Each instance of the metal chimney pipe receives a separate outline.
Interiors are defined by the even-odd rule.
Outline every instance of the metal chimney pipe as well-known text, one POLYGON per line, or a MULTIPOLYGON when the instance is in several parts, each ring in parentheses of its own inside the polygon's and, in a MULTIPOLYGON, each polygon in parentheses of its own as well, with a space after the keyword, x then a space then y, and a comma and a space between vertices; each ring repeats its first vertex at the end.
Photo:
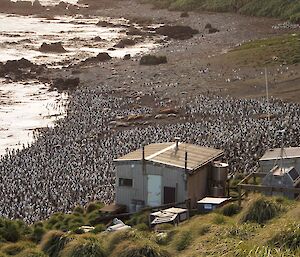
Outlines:
POLYGON ((180 138, 179 137, 175 137, 175 143, 176 143, 175 147, 175 151, 177 151, 179 146, 180 138))
POLYGON ((142 159, 144 162, 145 158, 145 147, 143 145, 142 150, 142 159))
POLYGON ((187 162, 188 154, 186 150, 185 155, 185 172, 187 172, 187 162))

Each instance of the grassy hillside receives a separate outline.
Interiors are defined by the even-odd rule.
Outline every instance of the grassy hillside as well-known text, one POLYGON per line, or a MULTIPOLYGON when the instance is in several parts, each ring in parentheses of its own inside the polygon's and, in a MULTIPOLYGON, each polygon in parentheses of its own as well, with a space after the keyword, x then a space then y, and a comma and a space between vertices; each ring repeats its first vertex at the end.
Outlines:
POLYGON ((133 229, 111 233, 102 232, 104 228, 104 224, 98 224, 96 220, 102 214, 98 212, 101 206, 97 203, 93 203, 87 208, 77 207, 72 214, 55 214, 48 220, 29 226, 20 221, 13 221, 4 219, 0 219, 0 257, 14 256, 19 257, 123 257, 163 257, 180 256, 184 257, 203 256, 225 256, 258 257, 271 256, 275 257, 284 256, 300 256, 300 203, 282 198, 268 198, 255 195, 245 201, 241 210, 233 203, 226 206, 216 212, 206 215, 196 215, 176 228, 171 225, 161 225, 161 233, 149 231, 147 224, 148 213, 142 213, 134 216, 126 222, 134 227, 133 229), (96 225, 96 229, 90 233, 83 234, 78 227, 84 224, 96 225))
POLYGON ((300 34, 294 33, 296 34, 288 34, 269 38, 256 40, 245 43, 237 47, 230 51, 224 56, 227 61, 243 66, 262 66, 276 64, 295 64, 300 63, 300 34))
POLYGON ((144 1, 152 3, 159 8, 168 8, 171 10, 182 10, 186 11, 193 10, 212 11, 217 12, 235 12, 252 16, 257 16, 274 17, 284 19, 288 19, 294 22, 300 22, 300 1, 296 0, 269 0, 265 1, 257 0, 144 0, 144 1))

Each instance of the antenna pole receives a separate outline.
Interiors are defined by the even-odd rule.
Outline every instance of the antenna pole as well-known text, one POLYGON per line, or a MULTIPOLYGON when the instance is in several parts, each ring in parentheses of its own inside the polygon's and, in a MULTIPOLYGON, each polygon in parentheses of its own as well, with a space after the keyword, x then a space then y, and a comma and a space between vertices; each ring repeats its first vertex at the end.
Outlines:
POLYGON ((267 108, 267 118, 268 126, 267 130, 268 129, 267 139, 269 142, 270 134, 270 113, 269 98, 268 82, 267 68, 265 66, 265 78, 266 88, 266 92, 267 108))

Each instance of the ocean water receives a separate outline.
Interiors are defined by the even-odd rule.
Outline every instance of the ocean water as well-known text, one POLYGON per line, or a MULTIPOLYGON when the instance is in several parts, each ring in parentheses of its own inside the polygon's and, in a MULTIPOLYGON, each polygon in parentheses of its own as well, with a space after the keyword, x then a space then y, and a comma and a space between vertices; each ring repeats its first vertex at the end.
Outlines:
POLYGON ((9 149, 21 149, 25 145, 32 143, 34 139, 34 133, 36 133, 36 129, 44 128, 48 126, 54 126, 54 121, 65 116, 65 107, 67 103, 67 93, 59 93, 56 91, 49 91, 47 86, 35 81, 24 83, 7 83, 3 80, 0 80, 0 155, 3 155, 9 149))
MULTIPOLYGON (((129 54, 133 55, 148 51, 157 46, 149 40, 131 47, 109 51, 107 50, 126 36, 123 28, 119 27, 110 28, 95 26, 101 17, 87 19, 80 16, 70 17, 71 16, 55 17, 52 19, 2 14, 0 14, 0 62, 25 58, 37 64, 45 64, 49 67, 53 67, 58 68, 79 62, 91 56, 95 56, 100 52, 107 52, 113 57, 118 57, 122 58, 125 54, 129 54), (67 53, 43 53, 38 50, 43 42, 49 43, 61 41, 67 53), (96 37, 101 37, 101 42, 93 40, 96 37)), ((63 106, 67 99, 67 95, 56 92, 48 92, 50 86, 31 81, 16 83, 8 82, 5 80, 0 80, 0 155, 4 154, 7 149, 21 148, 23 144, 31 143, 34 139, 33 134, 34 129, 49 126, 53 126, 55 120, 64 116, 64 108, 57 106, 63 106)), ((123 24, 127 21, 123 19, 104 19, 116 24, 123 24)), ((60 2, 55 0, 48 0, 52 3, 60 2)))
MULTIPOLYGON (((96 26, 96 23, 100 20, 96 18, 85 19, 79 16, 75 17, 65 16, 49 20, 45 18, 27 17, 21 16, 0 14, 0 61, 3 62, 9 60, 19 59, 23 57, 38 64, 47 64, 50 66, 60 66, 77 62, 88 57, 93 56, 100 52, 106 51, 113 57, 122 57, 128 53, 132 55, 147 51, 155 46, 152 42, 148 41, 131 47, 109 51, 106 50, 112 47, 122 38, 126 36, 122 28, 111 28, 96 26), (39 48, 43 42, 47 43, 62 42, 63 45, 67 52, 62 54, 54 53, 44 53, 39 51, 39 48), (93 40, 96 37, 102 37, 100 42, 93 40)), ((122 19, 115 19, 109 21, 118 24, 127 22, 122 19)))

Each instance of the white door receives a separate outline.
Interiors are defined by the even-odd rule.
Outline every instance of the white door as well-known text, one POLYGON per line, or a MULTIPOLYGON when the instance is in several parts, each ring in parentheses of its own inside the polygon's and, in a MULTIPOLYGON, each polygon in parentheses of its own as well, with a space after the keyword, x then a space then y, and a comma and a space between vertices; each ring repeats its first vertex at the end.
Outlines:
POLYGON ((149 175, 147 176, 148 182, 148 202, 147 204, 152 207, 153 206, 160 206, 161 204, 161 176, 157 175, 149 175))

